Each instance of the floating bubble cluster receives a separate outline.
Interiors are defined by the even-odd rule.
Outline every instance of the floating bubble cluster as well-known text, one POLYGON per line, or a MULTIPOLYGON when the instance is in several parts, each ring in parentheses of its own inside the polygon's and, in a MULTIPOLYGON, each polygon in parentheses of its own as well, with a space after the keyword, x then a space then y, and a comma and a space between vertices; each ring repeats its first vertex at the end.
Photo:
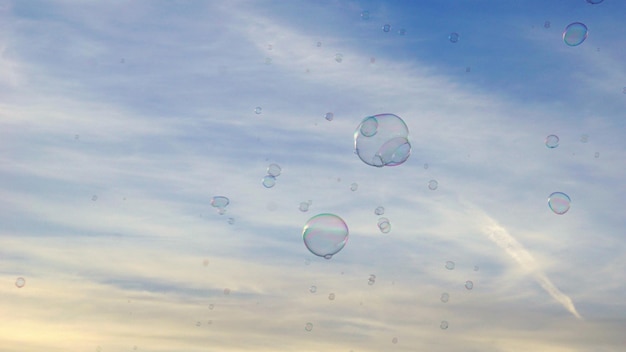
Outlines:
POLYGON ((567 194, 560 192, 553 192, 548 198, 548 204, 550 208, 555 214, 562 215, 566 213, 569 209, 571 200, 567 194))
POLYGON ((218 213, 222 216, 224 214, 226 210, 226 206, 228 206, 230 202, 228 198, 223 196, 214 196, 211 201, 211 206, 217 209, 218 213))
POLYGON ((327 213, 322 213, 310 218, 304 226, 302 234, 305 246, 309 249, 310 252, 318 256, 330 259, 344 247, 349 237, 349 231, 347 226, 343 219, 336 215, 327 213))
POLYGON ((588 35, 588 28, 583 23, 575 22, 568 25, 565 29, 563 33, 563 39, 565 43, 569 46, 577 46, 583 43, 586 39, 588 35))
POLYGON ((380 114, 367 117, 359 124, 354 133, 354 142, 355 152, 363 162, 371 166, 379 167, 388 166, 396 166, 405 162, 411 154, 411 145, 408 139, 408 128, 404 121, 399 117, 393 114, 380 114))

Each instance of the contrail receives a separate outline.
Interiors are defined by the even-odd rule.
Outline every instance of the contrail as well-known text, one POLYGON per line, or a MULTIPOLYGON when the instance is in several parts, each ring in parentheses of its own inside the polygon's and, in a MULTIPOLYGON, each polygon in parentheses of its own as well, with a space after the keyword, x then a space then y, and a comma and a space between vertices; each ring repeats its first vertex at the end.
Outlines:
POLYGON ((578 319, 583 319, 577 311, 571 299, 557 288, 543 272, 539 268, 534 258, 515 238, 510 235, 506 229, 502 227, 493 219, 483 213, 485 220, 483 231, 496 244, 503 249, 523 268, 533 275, 543 289, 547 291, 553 298, 578 319))

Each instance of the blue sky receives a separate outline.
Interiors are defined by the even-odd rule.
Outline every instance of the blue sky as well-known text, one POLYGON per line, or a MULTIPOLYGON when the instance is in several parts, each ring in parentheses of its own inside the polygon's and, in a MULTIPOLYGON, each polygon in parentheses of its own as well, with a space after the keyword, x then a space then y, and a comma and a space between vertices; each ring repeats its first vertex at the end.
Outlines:
POLYGON ((626 266, 625 201, 626 28, 622 25, 626 4, 615 0, 592 5, 583 0, 559 1, 466 1, 431 2, 117 1, 0 1, 0 308, 5 320, 0 325, 0 345, 15 351, 292 351, 529 351, 617 351, 625 344, 626 306, 622 298, 626 266), (364 117, 384 113, 397 114, 407 123, 412 150, 410 158, 400 166, 377 168, 365 164, 354 153, 354 131, 364 117), (347 245, 329 261, 309 253, 301 238, 306 220, 322 212, 342 216, 351 231, 347 245), (565 26, 580 21, 590 28, 587 40, 570 48, 561 39, 565 26), (546 204, 548 196, 558 190, 573 199, 568 213, 555 215, 546 204), (273 189, 260 184, 271 162, 283 169, 273 189), (383 206, 392 230, 384 235, 377 227, 377 206, 383 206), (215 195, 231 199, 223 216, 210 203, 215 195), (559 147, 547 149, 543 140, 552 133, 560 137, 559 147), (457 44, 447 40, 452 31, 460 34, 457 44), (311 200, 309 211, 301 212, 298 205, 311 200), (428 189, 429 180, 438 180, 437 190, 428 189), (23 288, 15 287, 18 277, 26 279, 23 288), (447 261, 455 261, 454 271, 444 268, 447 261), (448 303, 440 302, 442 292, 450 295, 448 303), (333 111, 332 122, 323 117, 333 111))

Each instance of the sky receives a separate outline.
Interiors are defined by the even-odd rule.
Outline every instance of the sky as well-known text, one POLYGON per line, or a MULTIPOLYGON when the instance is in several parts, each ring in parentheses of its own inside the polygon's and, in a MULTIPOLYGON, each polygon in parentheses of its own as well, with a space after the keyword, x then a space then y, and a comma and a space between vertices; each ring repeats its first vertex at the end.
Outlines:
MULTIPOLYGON (((169 1, 25 1, 0 1, 0 316, 0 350, 5 351, 259 351, 620 351, 626 343, 626 281, 626 216, 626 28, 623 24, 626 3, 617 0, 519 1, 169 1), (393 113, 407 125, 410 154, 400 165, 370 166, 358 157, 355 139, 365 118, 393 113), (345 246, 329 259, 311 253, 302 239, 306 224, 317 214, 337 214, 350 230, 345 246), (571 47, 562 39, 566 26, 579 21, 589 32, 583 43, 571 47), (563 192, 572 200, 565 214, 552 212, 547 200, 553 192, 563 192), (261 184, 271 163, 281 166, 273 188, 261 184), (211 204, 218 195, 230 199, 222 211, 211 204), (560 138, 554 149, 545 144, 549 134, 560 138), (377 226, 383 216, 391 228, 386 234, 377 226)), ((398 137, 379 117, 377 134, 398 137)), ((322 239, 338 234, 336 229, 322 229, 322 239)))

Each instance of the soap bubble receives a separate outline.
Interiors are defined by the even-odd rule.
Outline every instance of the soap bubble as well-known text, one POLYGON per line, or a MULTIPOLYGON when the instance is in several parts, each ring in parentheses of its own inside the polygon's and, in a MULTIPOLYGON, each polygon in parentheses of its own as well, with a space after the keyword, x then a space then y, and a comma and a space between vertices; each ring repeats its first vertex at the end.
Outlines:
POLYGON ((551 24, 550 21, 545 21, 544 26, 544 28, 550 28, 551 24))
POLYGON ((329 300, 333 300, 335 299, 335 295, 334 293, 330 293, 328 297, 329 300))
POLYGON ((401 35, 405 35, 406 33, 406 29, 402 28, 399 30, 398 29, 398 34, 401 35))
POLYGON ((563 215, 569 210, 570 206, 571 199, 567 194, 560 192, 554 192, 549 196, 548 200, 548 204, 551 210, 555 213, 559 215, 563 215))
POLYGON ((448 36, 450 42, 453 43, 457 43, 459 39, 459 34, 455 32, 451 32, 453 33, 450 33, 449 38, 448 36))
POLYGON ((552 149, 558 147, 559 143, 559 137, 555 135, 548 135, 545 140, 545 146, 552 149))
POLYGON ((375 210, 375 214, 378 215, 383 215, 385 211, 384 207, 380 206, 378 206, 375 210))
POLYGON ((325 119, 329 121, 332 121, 334 117, 334 114, 331 112, 329 112, 325 114, 325 119))
POLYGON ((309 209, 309 203, 307 202, 301 202, 299 206, 299 210, 302 212, 307 212, 309 209))
POLYGON ((589 136, 585 134, 583 134, 582 136, 581 134, 580 141, 583 143, 587 143, 588 141, 589 136))
POLYGON ((22 277, 18 277, 15 282, 15 286, 18 288, 20 288, 24 287, 25 283, 25 279, 22 277))
POLYGON ((231 292, 232 291, 228 288, 225 288, 223 291, 224 295, 229 295, 231 292))
POLYGON ((357 190, 358 188, 358 184, 356 183, 352 183, 350 187, 351 191, 353 191, 353 192, 357 190))
POLYGON ((371 166, 379 167, 388 166, 396 166, 405 162, 410 155, 411 149, 411 145, 408 139, 408 128, 404 121, 399 117, 393 114, 380 114, 367 117, 360 123, 354 133, 354 140, 355 152, 363 162, 371 166))
POLYGON ((428 169, 429 168, 429 164, 427 163, 426 162, 423 166, 424 169, 428 169))
POLYGON ((214 304, 209 304, 208 308, 210 309, 208 310, 213 310, 214 308, 214 304))
POLYGON ((472 290, 474 285, 472 281, 468 280, 465 283, 465 288, 468 290, 472 290))
POLYGON ((399 338, 395 337, 392 339, 392 343, 395 344, 398 342, 398 339, 399 338))
POLYGON ((282 169, 280 166, 280 165, 273 163, 274 164, 270 164, 267 169, 267 174, 271 176, 278 177, 281 173, 282 169))
POLYGON ((97 195, 93 195, 92 197, 92 201, 97 201, 98 197, 97 195))
POLYGON ((387 234, 385 233, 389 233, 391 229, 391 225, 388 218, 383 217, 378 220, 378 224, 377 225, 381 232, 387 234))
POLYGON ((312 285, 309 289, 310 292, 312 293, 316 293, 317 289, 318 288, 314 285, 312 285))
POLYGON ((335 56, 335 60, 337 63, 341 63, 343 59, 343 55, 341 53, 337 53, 335 56))
POLYGON ((228 198, 223 196, 214 196, 211 201, 211 206, 212 206, 217 209, 217 210, 220 215, 224 214, 226 206, 228 206, 229 202, 230 202, 228 198))
POLYGON ((374 284, 376 279, 376 276, 374 274, 370 274, 368 281, 368 285, 370 285, 370 286, 374 284))
POLYGON ((605 0, 588 0, 586 1, 590 4, 598 4, 603 2, 605 0))
POLYGON ((447 321, 445 321, 445 320, 441 322, 440 327, 440 328, 444 330, 448 328, 449 325, 447 321))
POLYGON ((441 302, 446 303, 449 301, 449 294, 444 292, 445 293, 442 293, 440 298, 441 302))
POLYGON ((233 225, 235 221, 235 219, 231 217, 228 219, 228 224, 233 225))
POLYGON ((575 22, 568 25, 565 29, 563 33, 563 39, 565 43, 569 46, 577 46, 584 42, 588 35, 588 28, 583 23, 575 22))
POLYGON ((595 152, 594 156, 595 158, 599 158, 600 154, 599 152, 595 152))
POLYGON ((468 66, 468 68, 467 66, 465 72, 468 73, 471 71, 471 67, 468 66))
POLYGON ((307 331, 311 331, 313 327, 313 324, 309 322, 307 324, 306 322, 305 329, 307 331))
MULTIPOLYGON (((371 57, 370 59, 370 63, 373 64, 376 62, 376 58, 375 57, 371 57)), ((626 92, 626 87, 625 90, 626 92)))
POLYGON ((316 44, 317 47, 321 47, 322 45, 322 44, 319 40, 316 44))
POLYGON ((391 28, 392 27, 388 24, 385 24, 382 28, 383 31, 385 32, 389 32, 391 28))
POLYGON ((344 247, 349 237, 349 231, 347 226, 343 219, 336 215, 327 213, 322 213, 310 218, 304 226, 302 235, 305 245, 310 252, 316 255, 329 259, 344 247))
POLYGON ((276 182, 276 178, 274 176, 270 175, 267 175, 263 177, 262 182, 263 186, 267 188, 271 188, 275 186, 276 182))
POLYGON ((445 265, 445 268, 449 270, 453 270, 455 267, 455 263, 452 261, 447 261, 445 265))
POLYGON ((369 20, 370 18, 370 12, 366 10, 365 10, 361 12, 361 18, 364 20, 369 20))
POLYGON ((262 108, 260 107, 256 107, 254 111, 256 114, 261 114, 262 110, 262 108))
POLYGON ((438 181, 434 180, 430 180, 428 183, 428 188, 431 190, 436 190, 438 187, 438 181))

